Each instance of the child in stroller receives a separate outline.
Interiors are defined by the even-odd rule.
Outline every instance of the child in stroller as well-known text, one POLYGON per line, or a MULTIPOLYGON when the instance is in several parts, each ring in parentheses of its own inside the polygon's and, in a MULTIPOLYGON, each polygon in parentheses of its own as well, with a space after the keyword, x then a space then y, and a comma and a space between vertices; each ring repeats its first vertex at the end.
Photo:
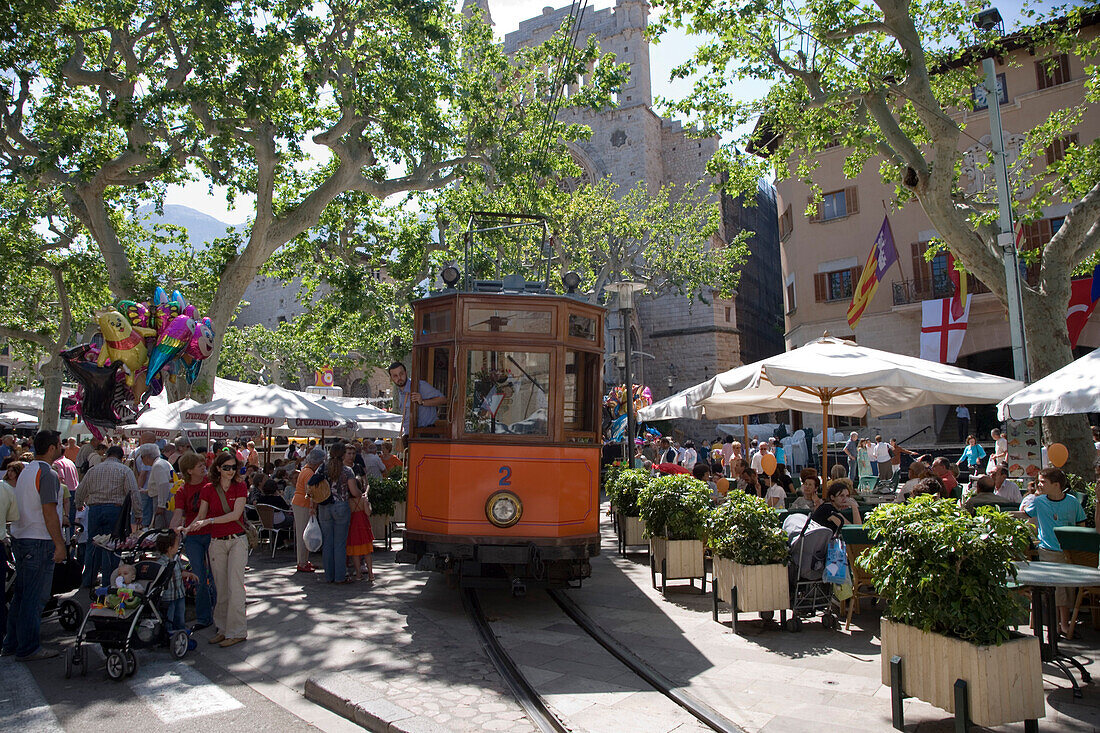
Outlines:
POLYGON ((106 657, 106 671, 109 678, 117 681, 136 672, 138 663, 133 649, 166 645, 174 658, 182 658, 193 646, 187 630, 183 628, 179 604, 183 597, 182 584, 179 571, 179 541, 177 532, 168 533, 161 530, 150 530, 141 535, 134 548, 118 552, 121 562, 134 567, 134 580, 130 588, 97 588, 98 601, 92 603, 66 656, 66 678, 71 677, 74 667, 79 667, 82 675, 87 674, 88 656, 87 644, 99 644, 106 657), (149 540, 158 535, 156 543, 151 547, 149 540))
POLYGON ((835 603, 832 584, 823 581, 828 546, 834 535, 833 530, 815 522, 806 514, 793 513, 787 516, 783 523, 783 528, 789 539, 790 562, 788 566, 791 589, 792 615, 787 622, 788 630, 794 632, 800 631, 803 617, 813 617, 820 611, 822 615, 822 626, 827 629, 837 628, 839 624, 834 608, 835 603))

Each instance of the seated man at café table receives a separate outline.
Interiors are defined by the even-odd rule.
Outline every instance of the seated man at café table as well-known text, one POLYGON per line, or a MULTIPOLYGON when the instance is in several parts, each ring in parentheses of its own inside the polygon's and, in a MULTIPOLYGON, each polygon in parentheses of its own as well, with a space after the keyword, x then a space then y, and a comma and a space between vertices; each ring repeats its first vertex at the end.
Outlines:
POLYGON ((1008 502, 1018 505, 1022 502, 1023 496, 1019 486, 1016 482, 1008 478, 1008 472, 1006 464, 999 464, 992 473, 994 481, 994 490, 997 496, 1008 502))
POLYGON ((812 521, 834 530, 834 534, 838 534, 841 527, 846 523, 846 518, 841 512, 845 509, 850 509, 852 514, 852 524, 862 524, 862 519, 855 501, 851 497, 851 484, 846 478, 832 480, 828 485, 823 503, 815 509, 811 516, 812 521))
MULTIPOLYGON (((1086 518, 1083 508, 1075 495, 1066 491, 1067 481, 1064 473, 1058 468, 1046 468, 1038 471, 1037 484, 1040 493, 1022 510, 1038 526, 1039 558, 1045 562, 1066 562, 1055 531, 1055 527, 1070 526, 1084 526, 1086 518)), ((1068 637, 1072 630, 1069 624, 1070 614, 1075 595, 1075 589, 1058 587, 1055 598, 1058 611, 1060 631, 1068 637)))
POLYGON ((916 488, 920 481, 930 473, 927 464, 919 460, 915 460, 910 464, 908 472, 908 480, 898 488, 894 501, 900 503, 906 501, 916 488))
POLYGON ((975 492, 963 502, 962 507, 973 513, 978 506, 984 506, 1004 504, 1007 502, 995 493, 995 480, 989 475, 981 475, 974 480, 975 492))
POLYGON ((947 458, 941 456, 933 460, 931 470, 934 477, 938 479, 943 486, 943 493, 949 496, 958 487, 958 482, 951 470, 951 465, 947 458))

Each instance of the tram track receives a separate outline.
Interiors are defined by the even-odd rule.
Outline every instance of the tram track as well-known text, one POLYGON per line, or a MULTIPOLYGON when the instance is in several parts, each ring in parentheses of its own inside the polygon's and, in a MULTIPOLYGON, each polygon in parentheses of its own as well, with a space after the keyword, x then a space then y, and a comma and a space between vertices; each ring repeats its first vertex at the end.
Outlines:
MULTIPOLYGON (((660 672, 654 669, 606 631, 566 594, 557 590, 547 590, 548 595, 567 618, 635 676, 710 729, 722 733, 744 733, 742 729, 705 703, 693 697, 660 672)), ((568 720, 556 714, 536 688, 527 680, 494 631, 486 618, 475 590, 469 588, 464 592, 463 604, 488 656, 532 722, 543 731, 575 731, 568 720)))

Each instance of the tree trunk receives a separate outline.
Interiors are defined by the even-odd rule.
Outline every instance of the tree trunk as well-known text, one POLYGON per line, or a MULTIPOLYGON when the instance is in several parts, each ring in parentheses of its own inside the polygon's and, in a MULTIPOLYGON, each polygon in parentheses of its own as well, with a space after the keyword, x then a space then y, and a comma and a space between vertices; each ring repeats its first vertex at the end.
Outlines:
POLYGON ((226 331, 234 317, 246 290, 263 261, 253 262, 257 258, 248 256, 250 247, 226 266, 219 281, 210 309, 215 337, 212 352, 203 362, 199 377, 192 387, 192 398, 202 403, 212 399, 214 381, 226 331))
MULTIPOLYGON (((1023 306, 1029 370, 1031 381, 1036 381, 1071 362, 1073 358, 1065 319, 1070 295, 1070 283, 1068 278, 1045 278, 1042 292, 1031 288, 1024 289, 1023 306)), ((1061 443, 1068 449, 1069 457, 1063 469, 1068 472, 1091 478, 1095 451, 1087 419, 1083 414, 1043 418, 1044 444, 1061 443)))
POLYGON ((40 428, 46 430, 56 430, 59 422, 60 405, 63 371, 60 357, 55 351, 52 357, 41 369, 44 391, 44 401, 40 421, 40 428))

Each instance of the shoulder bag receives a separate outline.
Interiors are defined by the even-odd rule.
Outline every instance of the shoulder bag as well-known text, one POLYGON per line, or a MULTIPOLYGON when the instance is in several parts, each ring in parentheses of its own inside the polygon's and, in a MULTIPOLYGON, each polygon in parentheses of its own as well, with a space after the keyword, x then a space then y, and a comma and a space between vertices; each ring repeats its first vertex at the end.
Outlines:
MULTIPOLYGON (((259 531, 255 524, 247 519, 243 513, 239 520, 244 529, 250 551, 255 549, 259 543, 259 531)), ((214 486, 218 494, 223 510, 223 514, 228 514, 230 511, 226 496, 220 485, 214 486)))

